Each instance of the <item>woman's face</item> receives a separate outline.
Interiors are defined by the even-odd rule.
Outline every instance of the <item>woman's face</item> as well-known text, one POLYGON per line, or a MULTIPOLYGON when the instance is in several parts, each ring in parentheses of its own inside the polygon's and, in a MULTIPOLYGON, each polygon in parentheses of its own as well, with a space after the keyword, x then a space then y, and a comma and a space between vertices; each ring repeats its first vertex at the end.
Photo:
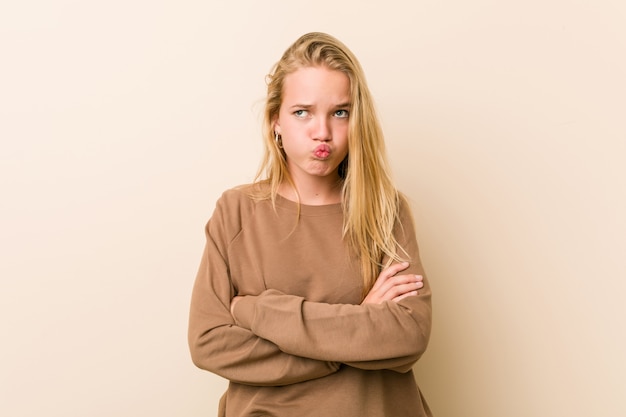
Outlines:
POLYGON ((344 73, 319 66, 317 67, 303 67, 286 76, 284 81, 282 103, 273 129, 282 136, 282 144, 286 157, 288 169, 295 182, 301 179, 307 180, 338 179, 338 166, 348 154, 348 136, 349 114, 351 106, 350 97, 350 80, 344 73))

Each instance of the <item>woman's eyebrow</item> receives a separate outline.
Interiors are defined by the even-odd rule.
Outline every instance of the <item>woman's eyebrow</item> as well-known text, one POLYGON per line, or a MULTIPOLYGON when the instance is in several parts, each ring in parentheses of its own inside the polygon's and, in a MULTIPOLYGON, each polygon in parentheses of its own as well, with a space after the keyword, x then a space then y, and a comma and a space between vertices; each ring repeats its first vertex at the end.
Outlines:
POLYGON ((305 109, 309 109, 313 107, 313 105, 309 104, 295 104, 289 107, 290 109, 297 108, 305 109))

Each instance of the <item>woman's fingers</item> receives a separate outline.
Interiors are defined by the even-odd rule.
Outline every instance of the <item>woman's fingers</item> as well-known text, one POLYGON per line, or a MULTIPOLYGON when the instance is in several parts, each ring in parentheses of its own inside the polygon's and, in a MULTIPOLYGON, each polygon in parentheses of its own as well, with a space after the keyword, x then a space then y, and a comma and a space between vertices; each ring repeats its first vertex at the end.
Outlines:
POLYGON ((406 293, 393 299, 394 302, 397 302, 407 297, 412 296, 418 295, 418 291, 412 291, 407 293, 406 293))
POLYGON ((397 263, 390 266, 382 270, 377 279, 372 289, 373 290, 377 290, 382 285, 390 278, 393 277, 400 272, 408 268, 409 264, 408 262, 403 262, 401 263, 397 263))
POLYGON ((416 275, 398 275, 390 278, 385 281, 378 290, 378 293, 384 297, 384 301, 392 299, 407 292, 413 291, 423 287, 422 276, 416 275))
MULTIPOLYGON (((385 269, 377 282, 378 285, 373 287, 362 303, 374 303, 378 304, 387 301, 398 301, 408 296, 417 295, 419 289, 423 287, 423 277, 418 275, 407 274, 392 276, 386 276, 385 273, 389 273, 391 269, 385 269)), ((405 267, 398 270, 406 269, 405 267)))

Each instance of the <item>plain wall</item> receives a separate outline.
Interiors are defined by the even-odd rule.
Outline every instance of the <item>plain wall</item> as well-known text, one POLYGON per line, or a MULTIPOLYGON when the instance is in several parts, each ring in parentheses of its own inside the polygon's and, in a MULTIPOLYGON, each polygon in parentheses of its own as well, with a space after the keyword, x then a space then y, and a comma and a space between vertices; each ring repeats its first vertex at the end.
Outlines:
POLYGON ((430 348, 416 367, 418 381, 437 417, 626 416, 624 317, 626 230, 626 3, 620 0, 572 1, 319 1, 315 2, 237 1, 232 2, 119 0, 101 1, 25 0, 0 4, 0 304, 1 330, 0 415, 13 416, 213 416, 226 381, 192 366, 185 339, 189 297, 204 242, 203 228, 222 190, 252 180, 261 156, 260 123, 265 75, 287 46, 306 31, 326 31, 342 39, 359 56, 378 104, 396 180, 413 204, 424 262, 434 290, 434 328, 430 348))

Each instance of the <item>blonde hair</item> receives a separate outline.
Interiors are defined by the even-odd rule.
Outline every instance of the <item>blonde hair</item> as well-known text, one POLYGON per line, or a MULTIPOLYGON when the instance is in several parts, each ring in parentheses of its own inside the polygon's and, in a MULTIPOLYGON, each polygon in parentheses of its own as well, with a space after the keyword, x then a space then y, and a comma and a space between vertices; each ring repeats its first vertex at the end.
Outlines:
POLYGON ((363 297, 369 292, 383 267, 402 259, 397 252, 401 249, 393 234, 393 229, 399 214, 399 194, 391 179, 387 160, 383 135, 371 95, 366 83, 364 73, 357 59, 345 45, 333 37, 324 33, 313 32, 304 35, 288 48, 267 77, 268 84, 263 123, 264 155, 255 182, 267 182, 269 186, 266 195, 256 197, 268 198, 275 202, 280 184, 285 180, 295 187, 288 171, 285 153, 276 141, 273 125, 278 115, 282 101, 284 80, 286 76, 303 67, 321 66, 343 72, 350 80, 351 103, 348 133, 348 155, 339 167, 339 175, 343 179, 342 200, 344 215, 343 234, 353 252, 360 258, 363 277, 363 297), (389 261, 383 266, 382 261, 386 255, 389 261))

